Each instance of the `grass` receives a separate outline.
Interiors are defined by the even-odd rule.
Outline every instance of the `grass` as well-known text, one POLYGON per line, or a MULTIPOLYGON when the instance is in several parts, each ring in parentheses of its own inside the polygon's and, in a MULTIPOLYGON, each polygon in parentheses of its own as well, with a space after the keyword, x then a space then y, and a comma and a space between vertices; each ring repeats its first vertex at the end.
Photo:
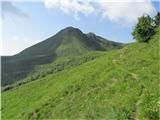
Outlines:
POLYGON ((134 119, 145 120, 159 120, 159 83, 159 45, 160 31, 158 31, 156 35, 151 39, 149 43, 135 43, 128 45, 122 49, 108 52, 92 60, 79 65, 76 65, 71 67, 67 67, 63 70, 54 74, 50 74, 45 77, 39 79, 20 86, 2 93, 2 119, 90 119, 124 120, 134 118, 134 119))
POLYGON ((39 65, 35 66, 35 70, 34 71, 36 72, 33 72, 30 74, 24 79, 14 83, 14 84, 3 87, 2 86, 2 91, 4 91, 15 88, 15 87, 25 84, 34 80, 38 80, 37 79, 45 77, 51 74, 55 74, 64 70, 65 69, 71 68, 75 66, 78 66, 84 63, 88 62, 97 58, 98 57, 106 54, 106 52, 101 52, 95 51, 97 52, 91 52, 83 54, 84 55, 73 56, 59 57, 52 62, 47 64, 41 65, 39 65))

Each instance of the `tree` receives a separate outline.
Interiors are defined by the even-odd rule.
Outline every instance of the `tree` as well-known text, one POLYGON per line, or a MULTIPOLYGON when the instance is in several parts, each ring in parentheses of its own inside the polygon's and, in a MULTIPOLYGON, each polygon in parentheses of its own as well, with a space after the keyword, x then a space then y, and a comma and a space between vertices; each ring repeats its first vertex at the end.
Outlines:
POLYGON ((155 17, 154 16, 154 20, 157 28, 158 27, 160 26, 160 13, 159 11, 155 17))
POLYGON ((148 42, 148 41, 151 37, 152 36, 153 36, 155 32, 154 30, 154 26, 152 25, 153 21, 153 19, 148 15, 143 15, 143 16, 138 18, 138 22, 135 27, 132 33, 132 34, 134 38, 135 39, 139 42, 148 42))

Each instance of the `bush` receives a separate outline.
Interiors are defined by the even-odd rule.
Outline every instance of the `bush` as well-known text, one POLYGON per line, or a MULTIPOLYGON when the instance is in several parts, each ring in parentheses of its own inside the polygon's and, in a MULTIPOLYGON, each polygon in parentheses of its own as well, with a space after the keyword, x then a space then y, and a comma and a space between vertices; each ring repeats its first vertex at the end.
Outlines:
POLYGON ((155 23, 156 27, 159 27, 160 25, 160 12, 158 12, 156 16, 154 18, 155 23))
POLYGON ((41 75, 42 79, 44 77, 46 77, 46 73, 44 72, 42 72, 41 75))
POLYGON ((154 35, 155 31, 154 32, 155 27, 153 25, 154 22, 152 18, 148 15, 144 15, 138 19, 138 22, 134 29, 134 32, 133 30, 132 35, 134 36, 134 40, 135 39, 139 42, 148 42, 148 41, 151 37, 152 36, 154 35))
POLYGON ((38 74, 32 74, 31 77, 30 81, 31 79, 31 81, 36 80, 41 76, 38 74))

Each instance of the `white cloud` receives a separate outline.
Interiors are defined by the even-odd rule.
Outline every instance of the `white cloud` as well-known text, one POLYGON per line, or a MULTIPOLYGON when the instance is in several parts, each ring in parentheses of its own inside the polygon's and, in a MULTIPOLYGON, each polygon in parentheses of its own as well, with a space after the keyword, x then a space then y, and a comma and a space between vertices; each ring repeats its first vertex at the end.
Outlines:
POLYGON ((114 0, 111 2, 108 1, 112 1, 110 0, 107 1, 109 2, 104 2, 104 0, 100 0, 98 3, 99 7, 101 8, 101 12, 103 17, 115 22, 119 22, 117 23, 123 22, 123 24, 126 23, 133 23, 137 21, 137 18, 141 16, 145 13, 152 15, 155 11, 155 10, 152 4, 149 0, 141 0, 141 1, 139 0, 135 1, 137 0, 132 1, 134 0, 127 0, 129 1, 123 0, 124 1, 120 0, 123 2, 113 2, 114 0))
POLYGON ((70 0, 45 0, 45 2, 44 2, 46 7, 50 9, 59 9, 63 11, 64 13, 68 13, 73 12, 76 19, 80 19, 78 17, 78 13, 82 13, 86 15, 93 14, 95 11, 95 9, 90 2, 85 1, 84 3, 84 1, 70 0))
POLYGON ((1 9, 2 15, 2 17, 5 17, 8 13, 9 17, 10 15, 14 15, 21 18, 27 18, 30 16, 28 14, 24 12, 19 8, 12 3, 13 2, 7 1, 1 1, 2 11, 1 9))
POLYGON ((50 9, 59 9, 63 11, 65 13, 69 14, 70 12, 74 13, 75 18, 79 19, 78 13, 82 13, 86 15, 94 14, 97 13, 102 17, 106 19, 108 19, 113 22, 119 23, 123 22, 123 24, 126 23, 135 23, 137 20, 137 18, 145 13, 152 15, 155 11, 155 10, 151 2, 152 1, 146 0, 88 0, 84 1, 80 0, 45 0, 45 6, 50 9))

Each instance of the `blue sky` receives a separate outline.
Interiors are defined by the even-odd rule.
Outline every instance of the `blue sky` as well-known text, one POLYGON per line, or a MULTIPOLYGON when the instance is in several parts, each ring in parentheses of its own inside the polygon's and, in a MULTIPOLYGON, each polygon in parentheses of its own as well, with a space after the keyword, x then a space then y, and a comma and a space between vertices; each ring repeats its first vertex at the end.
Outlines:
POLYGON ((73 1, 69 0, 57 0, 31 1, 19 2, 11 0, 13 2, 1 2, 2 8, 2 15, 1 15, 3 35, 2 38, 2 50, 1 55, 12 55, 16 54, 24 49, 45 39, 56 34, 60 30, 66 27, 71 26, 81 29, 84 33, 93 32, 96 34, 101 36, 110 40, 127 43, 133 41, 131 34, 133 28, 136 23, 137 17, 141 16, 145 12, 153 16, 155 15, 157 11, 160 11, 158 4, 158 2, 153 2, 146 0, 142 0, 146 2, 130 2, 122 0, 126 2, 112 2, 108 3, 103 0, 100 2, 93 0, 86 2, 74 0, 73 1))

